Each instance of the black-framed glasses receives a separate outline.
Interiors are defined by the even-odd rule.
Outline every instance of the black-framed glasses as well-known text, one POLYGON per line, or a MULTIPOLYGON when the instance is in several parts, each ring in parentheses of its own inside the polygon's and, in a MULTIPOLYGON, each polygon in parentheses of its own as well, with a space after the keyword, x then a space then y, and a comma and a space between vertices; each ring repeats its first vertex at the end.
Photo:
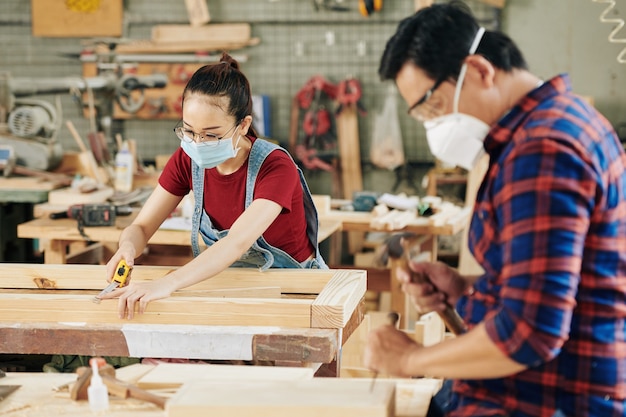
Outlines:
POLYGON ((239 125, 239 123, 237 123, 227 131, 224 135, 220 136, 210 133, 201 133, 199 134, 189 129, 187 129, 183 126, 181 120, 173 130, 177 137, 182 141, 189 143, 193 142, 200 143, 216 143, 220 140, 228 136, 231 131, 239 125))
POLYGON ((423 121, 428 119, 428 117, 422 109, 424 104, 428 101, 435 91, 445 80, 445 78, 439 78, 435 83, 419 100, 408 109, 407 113, 412 117, 419 121, 423 121))

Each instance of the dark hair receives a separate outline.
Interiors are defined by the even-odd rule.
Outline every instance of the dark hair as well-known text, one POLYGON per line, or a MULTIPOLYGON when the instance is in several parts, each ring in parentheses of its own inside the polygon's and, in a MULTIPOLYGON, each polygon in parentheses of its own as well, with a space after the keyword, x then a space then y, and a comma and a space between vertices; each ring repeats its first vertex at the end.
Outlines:
MULTIPOLYGON (((468 56, 472 42, 479 28, 478 23, 465 3, 454 1, 443 4, 437 4, 421 9, 413 15, 401 21, 396 32, 388 41, 381 59, 379 74, 381 80, 394 80, 405 63, 410 61, 423 70, 433 80, 457 79, 464 58, 468 56)), ((476 53, 482 55, 497 68, 510 72, 514 69, 527 69, 527 65, 521 52, 514 42, 506 35, 500 32, 486 31, 478 46, 476 53)))
MULTIPOLYGON (((241 122, 246 116, 253 114, 253 108, 251 90, 249 82, 245 75, 240 71, 238 62, 227 53, 223 52, 218 64, 208 64, 198 69, 189 80, 183 92, 183 107, 185 98, 189 95, 196 93, 211 96, 228 98, 228 108, 223 110, 228 114, 234 117, 237 123, 241 122)), ((251 124, 249 131, 254 137, 259 136, 251 124)))

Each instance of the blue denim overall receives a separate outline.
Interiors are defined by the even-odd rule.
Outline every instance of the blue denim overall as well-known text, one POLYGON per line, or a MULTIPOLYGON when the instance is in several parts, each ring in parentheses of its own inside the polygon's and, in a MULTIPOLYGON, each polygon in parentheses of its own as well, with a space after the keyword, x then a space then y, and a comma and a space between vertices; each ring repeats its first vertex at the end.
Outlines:
MULTIPOLYGON (((259 268, 263 271, 269 268, 298 268, 327 269, 328 267, 320 254, 317 241, 318 229, 318 216, 308 186, 300 169, 296 166, 303 191, 305 213, 307 224, 307 235, 315 250, 314 258, 303 262, 297 261, 284 251, 267 243, 263 236, 259 237, 249 250, 240 257, 231 267, 242 267, 259 268)), ((194 256, 198 256, 200 252, 198 241, 198 234, 200 233, 206 245, 210 246, 218 240, 228 234, 228 230, 221 231, 214 228, 209 217, 203 208, 204 176, 204 171, 192 160, 192 180, 195 203, 192 219, 191 242, 194 256)), ((254 187, 261 166, 268 155, 275 150, 279 150, 288 154, 286 150, 279 146, 262 139, 255 139, 249 157, 246 184, 245 209, 252 203, 254 187)))

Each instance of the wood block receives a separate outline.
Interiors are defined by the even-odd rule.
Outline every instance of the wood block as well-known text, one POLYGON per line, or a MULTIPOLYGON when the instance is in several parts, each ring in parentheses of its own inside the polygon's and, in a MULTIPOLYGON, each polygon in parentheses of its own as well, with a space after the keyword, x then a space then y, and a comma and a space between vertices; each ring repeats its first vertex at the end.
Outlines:
POLYGON ((414 335, 413 337, 416 342, 426 347, 439 343, 444 340, 445 330, 445 325, 439 315, 433 312, 421 316, 419 320, 415 324, 414 335))
POLYGON ((185 4, 187 9, 188 15, 191 25, 195 26, 199 26, 206 23, 210 22, 210 15, 206 1, 207 0, 185 0, 185 4))
POLYGON ((257 417, 320 417, 385 417, 394 415, 395 383, 382 380, 378 381, 370 392, 370 380, 332 378, 315 378, 307 381, 206 381, 198 380, 184 385, 167 403, 166 412, 167 417, 203 417, 209 415, 213 417, 240 417, 253 415, 257 417))
POLYGON ((363 367, 363 353, 367 342, 367 338, 370 330, 369 314, 366 314, 362 322, 361 323, 342 347, 341 364, 341 368, 340 377, 349 376, 344 374, 344 368, 349 375, 351 369, 363 367))
POLYGON ((137 385, 143 389, 159 389, 178 388, 185 383, 197 380, 236 381, 248 381, 309 380, 313 378, 314 373, 313 369, 304 367, 285 367, 230 365, 202 364, 188 364, 164 363, 158 365, 138 380, 137 385))
POLYGON ((327 214, 330 211, 331 207, 331 197, 328 195, 312 195, 312 198, 319 215, 327 214))
POLYGON ((112 187, 103 187, 95 191, 88 193, 82 193, 75 189, 69 187, 51 191, 48 196, 48 204, 53 205, 69 207, 71 205, 76 204, 99 203, 103 203, 115 193, 112 187))
POLYGON ((351 270, 343 270, 336 273, 331 279, 313 302, 311 306, 311 327, 326 328, 344 328, 356 307, 364 296, 367 284, 366 275, 365 271, 351 270), (356 275, 351 271, 357 271, 356 275))

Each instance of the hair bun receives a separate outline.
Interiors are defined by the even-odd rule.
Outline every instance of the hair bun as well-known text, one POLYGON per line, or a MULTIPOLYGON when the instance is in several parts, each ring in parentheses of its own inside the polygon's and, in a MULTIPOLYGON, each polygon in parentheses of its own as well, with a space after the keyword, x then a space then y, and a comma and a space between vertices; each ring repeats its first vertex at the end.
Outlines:
POLYGON ((220 59, 220 63, 223 63, 227 64, 234 69, 239 70, 239 63, 231 56, 227 53, 223 52, 221 57, 220 59))

